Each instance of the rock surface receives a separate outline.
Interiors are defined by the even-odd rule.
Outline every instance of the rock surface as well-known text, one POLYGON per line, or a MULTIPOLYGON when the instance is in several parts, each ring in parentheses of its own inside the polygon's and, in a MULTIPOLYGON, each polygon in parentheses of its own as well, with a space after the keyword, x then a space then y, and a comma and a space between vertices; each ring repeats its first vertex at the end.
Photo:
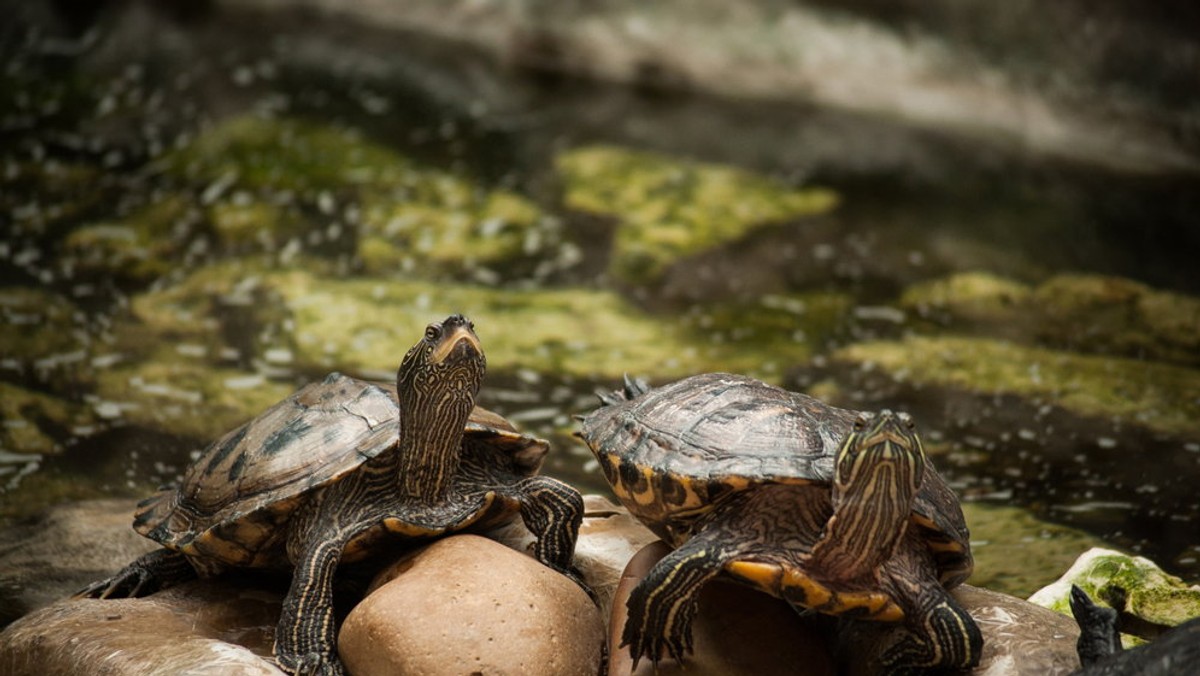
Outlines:
POLYGON ((236 674, 250 676, 277 676, 283 673, 266 659, 280 607, 281 594, 262 590, 257 585, 216 581, 191 582, 142 599, 97 600, 89 599, 65 599, 25 616, 0 633, 0 672, 9 676, 43 676, 59 674, 87 674, 95 676, 174 676, 180 674, 236 674))
POLYGON ((802 618, 785 602, 754 590, 734 584, 717 582, 706 586, 700 594, 699 610, 692 626, 695 650, 682 665, 666 658, 656 666, 648 660, 641 659, 635 671, 628 648, 618 648, 627 616, 626 602, 632 589, 669 550, 660 540, 643 549, 630 561, 621 578, 609 624, 610 653, 607 676, 650 676, 654 674, 685 674, 689 676, 749 676, 797 673, 797 665, 804 665, 803 673, 809 676, 831 675, 836 673, 826 637, 817 623, 821 618, 814 616, 802 618))
MULTIPOLYGON (((980 665, 970 672, 974 676, 1051 676, 1071 673, 1080 667, 1075 647, 1079 631, 1074 621, 1070 618, 1014 597, 970 585, 962 585, 954 590, 953 595, 972 615, 984 636, 984 647, 980 665)), ((877 672, 879 656, 894 641, 899 630, 895 625, 862 622, 851 625, 839 636, 841 672, 847 676, 866 676, 877 672)))
POLYGON ((339 653, 348 669, 357 676, 404 674, 595 674, 601 662, 604 638, 603 623, 599 610, 576 584, 533 559, 491 540, 471 534, 445 538, 394 564, 376 578, 373 591, 348 615, 339 637, 339 653))

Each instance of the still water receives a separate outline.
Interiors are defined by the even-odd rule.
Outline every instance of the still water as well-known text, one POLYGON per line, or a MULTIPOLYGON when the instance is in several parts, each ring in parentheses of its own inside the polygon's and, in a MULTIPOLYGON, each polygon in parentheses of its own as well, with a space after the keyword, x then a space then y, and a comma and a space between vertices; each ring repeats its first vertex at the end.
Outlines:
POLYGON ((425 323, 458 310, 473 315, 491 363, 481 402, 555 444, 546 470, 591 492, 607 490, 585 448, 571 437, 574 415, 595 406, 594 390, 615 387, 626 370, 658 383, 706 369, 744 372, 853 407, 906 409, 917 415, 939 468, 970 505, 1013 507, 1047 527, 1071 526, 1111 545, 1137 551, 1190 580, 1200 579, 1200 425, 1198 274, 1200 183, 1194 175, 1127 175, 1025 154, 987 139, 964 140, 886 120, 794 105, 738 102, 507 71, 479 55, 408 35, 402 46, 365 28, 283 27, 266 40, 253 24, 167 21, 128 39, 134 28, 111 24, 66 37, 27 31, 6 44, 0 127, 4 238, 0 245, 4 446, 0 450, 0 515, 15 519, 61 501, 108 496, 134 497, 175 479, 207 440, 330 369, 387 379, 425 323))

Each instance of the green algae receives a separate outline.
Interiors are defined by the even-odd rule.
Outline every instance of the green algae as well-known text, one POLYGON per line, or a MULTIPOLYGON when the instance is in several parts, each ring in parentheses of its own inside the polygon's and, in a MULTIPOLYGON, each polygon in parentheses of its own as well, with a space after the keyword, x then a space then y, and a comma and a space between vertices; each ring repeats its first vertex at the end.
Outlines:
POLYGON ((916 284, 906 290, 900 301, 902 307, 957 330, 1003 335, 1022 342, 1065 348, 1083 352, 1135 356, 1190 365, 1200 365, 1200 298, 1157 290, 1132 280, 1112 276, 1063 274, 1055 276, 1034 287, 987 273, 969 272, 916 284))
POLYGON ((629 282, 651 282, 678 259, 735 241, 761 226, 830 211, 839 202, 835 192, 819 188, 795 189, 776 180, 733 167, 690 161, 653 153, 608 146, 595 146, 573 149, 559 156, 555 163, 565 182, 564 204, 570 209, 619 219, 613 246, 611 270, 616 277, 629 282))
POLYGON ((96 424, 96 418, 88 407, 46 394, 0 381, 0 420, 4 421, 0 429, 0 450, 21 454, 53 454, 62 450, 61 441, 76 435, 80 429, 89 428, 96 424))
POLYGON ((1069 597, 1071 584, 1077 585, 1096 601, 1116 608, 1153 624, 1170 627, 1178 625, 1200 615, 1200 586, 1189 586, 1177 577, 1168 574, 1150 560, 1112 550, 1097 548, 1086 552, 1055 582, 1041 589, 1030 597, 1030 601, 1065 614, 1070 614, 1069 597))
POLYGON ((1018 596, 1023 598, 1053 581, 1060 571, 1070 566, 1082 552, 1104 544, 1101 540, 1080 530, 1040 520, 1027 510, 1016 507, 968 502, 963 504, 964 515, 970 529, 975 568, 969 582, 974 585, 1018 596))
POLYGON ((1167 433, 1195 437, 1200 434, 1200 371, 1176 366, 1128 359, 1082 355, 981 338, 910 336, 898 341, 879 341, 854 344, 832 352, 831 360, 877 368, 920 387, 929 385, 957 388, 971 393, 989 395, 1011 394, 1031 398, 1042 398, 1079 415, 1121 419, 1167 433))
POLYGON ((213 439, 251 418, 291 394, 295 389, 291 384, 274 382, 259 374, 238 369, 219 367, 201 361, 184 359, 171 347, 163 346, 146 360, 114 366, 97 373, 96 395, 104 405, 118 409, 123 422, 148 428, 204 440, 213 439))
POLYGON ((138 282, 148 282, 172 270, 183 249, 186 229, 180 228, 190 209, 188 202, 182 196, 174 195, 147 206, 122 219, 86 225, 72 231, 62 242, 63 253, 77 270, 84 273, 109 275, 138 282))

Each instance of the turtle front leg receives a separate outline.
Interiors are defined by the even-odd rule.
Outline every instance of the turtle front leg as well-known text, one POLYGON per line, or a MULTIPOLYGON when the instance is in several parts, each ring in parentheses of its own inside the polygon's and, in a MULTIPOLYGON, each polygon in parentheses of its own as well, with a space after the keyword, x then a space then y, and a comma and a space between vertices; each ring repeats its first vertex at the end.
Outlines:
POLYGON ((273 650, 277 664, 289 674, 321 676, 342 676, 345 672, 336 653, 336 630, 332 598, 333 577, 344 547, 344 538, 316 538, 310 539, 295 557, 295 568, 291 584, 283 603, 282 611, 276 630, 273 650))
POLYGON ((720 573, 727 562, 737 554, 721 544, 718 532, 714 534, 701 533, 659 561, 631 592, 627 602, 628 615, 622 635, 621 646, 629 645, 635 668, 642 657, 647 657, 656 665, 665 653, 681 664, 686 652, 693 652, 691 625, 698 608, 698 595, 703 585, 720 573))
POLYGON ((582 497, 577 490, 562 482, 546 476, 534 476, 519 481, 514 487, 515 496, 520 506, 520 514, 525 525, 537 539, 534 545, 534 556, 545 565, 575 579, 577 583, 584 584, 572 570, 571 565, 584 510, 582 497))
POLYGON ((915 605, 905 609, 907 630, 902 637, 883 654, 882 661, 886 673, 892 676, 926 673, 929 669, 968 669, 979 665, 984 638, 974 620, 936 580, 930 580, 923 590, 915 605))
POLYGON ((197 572, 184 555, 178 551, 162 548, 148 553, 135 560, 112 577, 94 583, 77 592, 74 596, 78 598, 137 598, 197 578, 197 572))

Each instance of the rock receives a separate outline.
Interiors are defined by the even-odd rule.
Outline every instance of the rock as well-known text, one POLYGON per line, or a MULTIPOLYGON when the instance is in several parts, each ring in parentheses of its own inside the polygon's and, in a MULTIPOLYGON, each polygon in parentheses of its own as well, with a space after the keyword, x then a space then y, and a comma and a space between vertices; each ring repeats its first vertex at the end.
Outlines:
POLYGON ((1083 352, 1125 356, 1195 366, 1200 364, 1200 298, 1158 290, 1126 278, 1096 275, 1056 275, 1035 287, 987 273, 970 271, 916 284, 905 290, 899 306, 941 326, 971 333, 999 336, 1025 343, 1083 352))
MULTIPOLYGON (((961 585, 951 593, 975 619, 984 637, 983 652, 979 666, 969 672, 974 676, 1050 676, 1071 673, 1080 667, 1075 646, 1079 631, 1072 619, 1017 598, 971 585, 961 585)), ((846 676, 865 676, 878 672, 880 655, 897 637, 899 630, 896 626, 869 622, 845 623, 839 634, 839 661, 846 676)))
POLYGON ((187 244, 187 238, 194 230, 199 218, 182 196, 172 195, 118 220, 87 224, 72 231, 62 242, 62 263, 84 276, 118 279, 125 282, 147 283, 169 272, 177 266, 187 244))
POLYGON ((826 647, 828 638, 817 623, 822 619, 815 616, 803 618, 784 601, 750 588, 719 581, 706 585, 700 594, 699 608, 692 626, 695 650, 682 666, 667 657, 656 666, 643 658, 635 671, 628 649, 618 648, 627 617, 626 603, 633 588, 670 549, 660 541, 655 541, 644 548, 627 564, 617 591, 609 623, 609 659, 608 676, 650 676, 654 674, 685 674, 689 676, 747 676, 797 674, 798 665, 803 665, 802 673, 812 676, 836 674, 832 656, 826 647))
POLYGON ((27 615, 0 632, 0 672, 10 676, 40 676, 60 674, 89 674, 99 676, 130 676, 190 674, 245 674, 249 676, 278 676, 283 673, 264 657, 268 656, 281 604, 281 593, 263 591, 255 584, 208 580, 184 584, 144 598, 111 600, 66 599, 27 615))
MULTIPOLYGON (((659 539, 651 531, 630 515, 626 509, 599 495, 590 494, 584 496, 585 511, 576 546, 574 564, 594 594, 603 617, 608 617, 616 591, 626 565, 634 555, 644 547, 659 539)), ((486 535, 518 551, 527 551, 535 538, 518 519, 507 525, 489 532, 486 535)))
POLYGON ((634 283, 652 282, 660 278, 665 270, 687 257, 731 243, 762 226, 830 211, 837 205, 838 197, 832 190, 815 188, 797 190, 778 181, 740 169, 692 161, 623 148, 603 146, 574 149, 558 157, 556 163, 565 183, 564 205, 576 211, 616 216, 620 219, 614 241, 610 269, 617 278, 634 283))
POLYGON ((600 612, 579 586, 533 559, 486 538, 470 535, 458 535, 439 540, 391 566, 377 577, 368 596, 351 611, 339 634, 339 653, 348 670, 358 676, 404 673, 435 674, 595 674, 603 657, 604 629, 600 612))
POLYGON ((45 290, 23 287, 2 287, 0 293, 0 371, 12 373, 19 378, 32 378, 49 385, 57 391, 64 391, 86 381, 88 374, 89 338, 84 315, 70 300, 45 290))
POLYGON ((1122 630, 1146 638, 1200 616, 1200 585, 1188 585, 1179 578, 1166 573, 1150 560, 1108 549, 1094 548, 1082 554, 1060 579, 1034 593, 1029 601, 1070 616, 1069 600, 1071 584, 1077 585, 1097 603, 1115 608, 1123 615, 1122 630), (1142 630, 1130 632, 1129 626, 1142 630), (1132 617, 1143 622, 1129 622, 1132 617), (1144 623, 1155 626, 1148 629, 1144 623))
MULTIPOLYGON (((31 456, 35 460, 37 455, 53 454, 62 450, 63 443, 76 436, 83 436, 94 430, 97 420, 91 408, 53 396, 0 381, 0 418, 4 423, 0 430, 0 451, 31 456)), ((5 463, 12 462, 12 458, 4 458, 5 463)))
POLYGON ((0 531, 0 627, 34 610, 77 591, 87 584, 106 577, 141 555, 158 547, 155 543, 137 534, 131 526, 134 509, 133 501, 112 499, 83 501, 58 505, 35 517, 12 524, 0 531))

